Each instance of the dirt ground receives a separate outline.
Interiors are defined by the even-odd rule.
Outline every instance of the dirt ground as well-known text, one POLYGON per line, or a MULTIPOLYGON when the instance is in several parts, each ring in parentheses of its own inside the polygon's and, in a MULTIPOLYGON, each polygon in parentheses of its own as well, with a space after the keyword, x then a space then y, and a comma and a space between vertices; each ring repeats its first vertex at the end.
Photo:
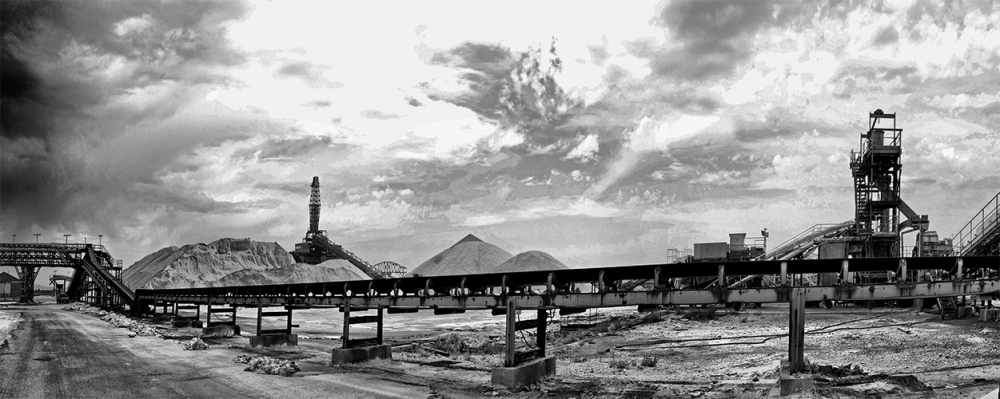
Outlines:
MULTIPOLYGON (((514 391, 489 385, 490 370, 503 364, 503 317, 480 311, 434 317, 430 312, 386 316, 386 342, 394 345, 392 361, 376 361, 344 366, 329 366, 331 348, 339 347, 343 314, 334 309, 297 310, 293 316, 300 339, 298 347, 248 348, 248 336, 254 334, 256 309, 239 311, 238 322, 244 329, 244 337, 206 339, 216 355, 202 358, 221 367, 233 367, 224 360, 245 353, 263 354, 296 361, 303 369, 292 378, 331 376, 376 384, 381 381, 403 386, 410 384, 434 398, 500 397, 523 398, 650 398, 696 397, 703 398, 755 398, 773 396, 778 363, 787 356, 787 307, 777 304, 735 312, 730 309, 675 308, 639 313, 634 307, 594 310, 578 315, 550 319, 547 352, 557 357, 557 375, 537 385, 514 391), (590 326, 576 331, 562 331, 565 326, 590 326)), ((793 397, 864 397, 979 398, 1000 385, 1000 322, 980 322, 974 318, 941 321, 935 313, 919 313, 911 309, 863 308, 852 307, 807 308, 805 355, 815 370, 816 389, 793 397)), ((160 330, 178 341, 199 334, 199 329, 173 329, 159 323, 160 330)), ((367 325, 352 326, 352 337, 371 337, 374 331, 367 325)), ((529 329, 518 339, 519 349, 534 344, 535 338, 529 329)), ((263 328, 274 328, 286 321, 274 317, 263 328)), ((523 311, 521 319, 534 318, 535 311, 523 311)))

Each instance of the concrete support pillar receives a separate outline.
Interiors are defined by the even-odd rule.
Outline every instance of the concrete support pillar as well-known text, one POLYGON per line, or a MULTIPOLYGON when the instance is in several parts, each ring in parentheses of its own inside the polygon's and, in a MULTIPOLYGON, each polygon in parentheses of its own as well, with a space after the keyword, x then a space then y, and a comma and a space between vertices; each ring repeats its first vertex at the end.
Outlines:
POLYGON ((506 348, 505 367, 511 367, 515 366, 515 354, 516 342, 515 338, 516 330, 516 303, 512 300, 508 300, 506 312, 506 348))
POLYGON ((256 331, 256 335, 259 336, 261 335, 262 325, 263 309, 262 302, 258 297, 258 309, 257 316, 256 331))
POLYGON ((539 357, 545 357, 546 337, 547 311, 543 309, 539 309, 537 317, 538 319, 538 325, 536 329, 536 345, 539 351, 539 357))
POLYGON ((342 338, 342 349, 349 349, 350 322, 350 305, 345 305, 343 309, 344 309, 343 329, 342 338))
POLYGON ((790 372, 795 373, 804 370, 804 337, 805 315, 805 290, 800 288, 794 290, 790 298, 789 333, 789 356, 790 372))

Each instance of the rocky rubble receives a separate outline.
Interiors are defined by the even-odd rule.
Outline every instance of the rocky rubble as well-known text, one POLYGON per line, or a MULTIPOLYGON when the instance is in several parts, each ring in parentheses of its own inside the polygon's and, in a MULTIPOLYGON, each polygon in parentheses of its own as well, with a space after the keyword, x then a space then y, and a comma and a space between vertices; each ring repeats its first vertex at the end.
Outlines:
POLYGON ((234 360, 235 363, 243 363, 248 365, 243 371, 252 371, 261 374, 267 374, 278 375, 288 377, 301 370, 293 361, 282 360, 264 356, 239 355, 234 360))
POLYGON ((189 341, 182 341, 180 344, 184 350, 206 350, 210 347, 203 341, 199 338, 195 337, 189 341))
POLYGON ((157 336, 159 333, 154 326, 141 322, 130 319, 123 315, 114 312, 110 312, 88 305, 77 303, 63 307, 62 310, 73 311, 77 311, 82 313, 97 314, 103 321, 107 322, 117 328, 125 328, 129 330, 128 337, 143 336, 157 336))

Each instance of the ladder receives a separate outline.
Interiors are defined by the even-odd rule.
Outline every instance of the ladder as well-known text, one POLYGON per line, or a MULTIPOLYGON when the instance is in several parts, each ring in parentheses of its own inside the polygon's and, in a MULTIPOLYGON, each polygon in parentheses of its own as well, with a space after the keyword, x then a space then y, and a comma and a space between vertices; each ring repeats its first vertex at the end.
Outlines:
POLYGON ((941 309, 941 320, 945 319, 946 314, 951 313, 954 319, 958 319, 958 311, 957 298, 955 297, 950 296, 946 297, 938 297, 937 299, 939 308, 941 309))

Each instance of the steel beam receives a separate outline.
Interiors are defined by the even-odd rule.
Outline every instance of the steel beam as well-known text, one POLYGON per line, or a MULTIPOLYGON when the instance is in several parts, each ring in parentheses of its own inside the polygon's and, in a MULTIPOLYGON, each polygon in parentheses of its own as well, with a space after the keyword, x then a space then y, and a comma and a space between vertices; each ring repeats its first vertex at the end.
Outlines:
MULTIPOLYGON (((461 297, 445 296, 377 296, 266 296, 248 295, 211 296, 184 295, 183 290, 161 290, 157 293, 138 290, 141 300, 159 300, 206 304, 230 304, 236 306, 256 306, 258 299, 265 306, 291 305, 336 306, 349 305, 356 308, 432 308, 487 309, 503 308, 508 300, 516 300, 519 308, 534 309, 618 307, 642 304, 649 305, 679 305, 720 304, 729 302, 762 303, 788 302, 793 288, 789 287, 752 288, 717 290, 681 290, 632 292, 544 294, 495 296, 487 295, 473 295, 461 297)), ((1000 292, 1000 280, 996 279, 978 280, 915 282, 896 284, 885 284, 802 287, 807 301, 854 301, 933 298, 943 296, 978 295, 1000 292)))

